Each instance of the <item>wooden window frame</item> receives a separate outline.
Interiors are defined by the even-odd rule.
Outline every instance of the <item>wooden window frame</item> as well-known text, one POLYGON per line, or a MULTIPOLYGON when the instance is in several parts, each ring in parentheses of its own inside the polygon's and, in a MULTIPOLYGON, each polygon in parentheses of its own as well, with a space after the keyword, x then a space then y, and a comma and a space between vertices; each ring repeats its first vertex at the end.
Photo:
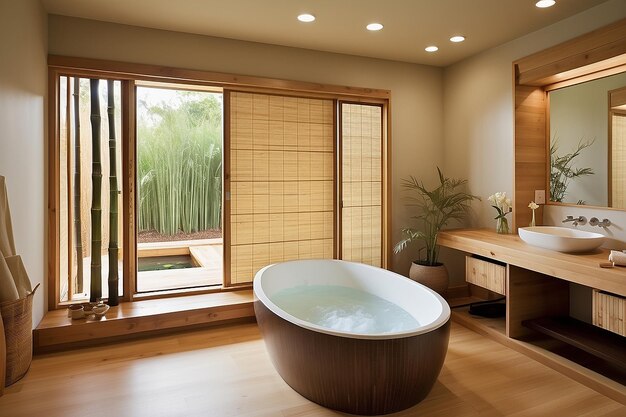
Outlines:
MULTIPOLYGON (((48 222, 48 309, 52 310, 65 307, 68 303, 60 301, 60 219, 59 122, 59 81, 61 76, 121 80, 122 99, 122 143, 123 249, 124 253, 123 274, 123 301, 140 300, 235 290, 243 286, 227 286, 230 281, 228 259, 224 261, 224 286, 220 288, 209 288, 161 291, 157 293, 136 294, 136 226, 137 208, 135 203, 136 191, 136 167, 135 106, 127 104, 135 102, 135 83, 147 82, 191 85, 241 91, 321 98, 357 103, 381 105, 383 109, 383 152, 382 156, 383 178, 383 268, 391 268, 392 255, 391 250, 391 92, 386 90, 334 85, 196 70, 86 58, 49 55, 48 60, 48 210, 47 214, 48 222)), ((229 140, 228 94, 224 94, 224 132, 223 193, 230 191, 229 140)), ((226 222, 229 211, 228 201, 224 198, 223 213, 223 231, 227 228, 226 222)), ((230 236, 224 232, 223 240, 224 247, 230 243, 230 236)))

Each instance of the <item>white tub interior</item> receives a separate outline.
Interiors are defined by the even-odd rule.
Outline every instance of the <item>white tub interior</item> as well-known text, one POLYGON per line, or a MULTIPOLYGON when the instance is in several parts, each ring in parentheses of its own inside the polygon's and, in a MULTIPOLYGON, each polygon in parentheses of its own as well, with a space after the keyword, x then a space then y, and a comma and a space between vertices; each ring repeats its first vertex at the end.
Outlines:
POLYGON ((254 280, 254 295, 273 312, 284 319, 300 326, 325 333, 350 337, 377 339, 407 337, 431 331, 441 326, 449 319, 450 311, 448 304, 435 292, 401 275, 382 269, 362 264, 335 260, 301 260, 271 265, 260 270, 254 280), (420 323, 420 327, 412 330, 394 333, 374 334, 342 333, 318 326, 299 319, 282 310, 271 301, 273 294, 284 289, 302 285, 333 285, 359 289, 382 298, 397 305, 409 313, 420 323))

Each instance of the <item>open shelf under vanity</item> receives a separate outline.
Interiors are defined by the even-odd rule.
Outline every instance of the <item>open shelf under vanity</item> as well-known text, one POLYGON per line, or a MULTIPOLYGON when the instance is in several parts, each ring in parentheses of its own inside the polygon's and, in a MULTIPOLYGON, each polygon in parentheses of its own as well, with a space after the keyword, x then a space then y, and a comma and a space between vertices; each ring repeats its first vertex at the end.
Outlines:
POLYGON ((626 338, 624 334, 626 279, 626 268, 601 269, 598 264, 607 258, 607 251, 599 250, 593 253, 571 255, 528 246, 515 235, 499 235, 489 230, 462 229, 441 232, 438 239, 441 246, 466 252, 465 278, 471 291, 467 295, 450 300, 453 320, 525 354, 622 403, 626 403, 626 338), (593 288, 593 319, 591 324, 569 317, 570 302, 570 282, 593 288), (469 304, 499 298, 506 305, 503 317, 491 318, 472 315, 469 311, 469 304))
POLYGON ((524 321, 522 325, 584 351, 616 367, 626 370, 626 340, 624 337, 570 317, 546 317, 524 321))

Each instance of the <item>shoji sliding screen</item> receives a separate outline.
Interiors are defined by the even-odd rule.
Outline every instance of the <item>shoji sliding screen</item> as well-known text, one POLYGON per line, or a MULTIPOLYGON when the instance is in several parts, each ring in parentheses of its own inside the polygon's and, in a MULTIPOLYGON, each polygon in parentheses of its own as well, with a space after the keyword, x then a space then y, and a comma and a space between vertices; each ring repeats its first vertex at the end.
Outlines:
POLYGON ((622 87, 614 90, 609 91, 609 130, 608 134, 609 142, 609 149, 608 166, 609 170, 608 193, 609 194, 608 203, 609 207, 618 208, 626 208, 626 88, 622 87))
POLYGON ((626 117, 626 113, 620 113, 613 111, 611 113, 611 136, 610 161, 611 165, 610 180, 610 199, 609 206, 617 208, 626 208, 626 117))
POLYGON ((382 158, 382 107, 375 105, 340 103, 341 131, 341 194, 342 198, 341 219, 341 259, 369 264, 380 267, 382 263, 382 158))
POLYGON ((259 269, 271 263, 297 259, 334 258, 334 214, 335 210, 334 171, 334 101, 242 92, 230 92, 229 120, 230 144, 230 284, 250 282, 259 269))

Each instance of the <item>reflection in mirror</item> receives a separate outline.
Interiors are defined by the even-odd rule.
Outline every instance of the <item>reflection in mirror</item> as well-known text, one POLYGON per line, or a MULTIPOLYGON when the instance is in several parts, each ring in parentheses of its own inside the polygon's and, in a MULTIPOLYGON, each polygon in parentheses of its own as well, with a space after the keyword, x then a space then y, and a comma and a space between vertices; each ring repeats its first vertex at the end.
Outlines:
POLYGON ((611 128, 609 132, 609 153, 610 151, 609 166, 609 206, 622 208, 626 208, 626 86, 609 92, 610 118, 611 128))
POLYGON ((549 92, 550 171, 549 176, 550 200, 554 202, 621 208, 626 208, 626 72, 555 90, 549 92))

